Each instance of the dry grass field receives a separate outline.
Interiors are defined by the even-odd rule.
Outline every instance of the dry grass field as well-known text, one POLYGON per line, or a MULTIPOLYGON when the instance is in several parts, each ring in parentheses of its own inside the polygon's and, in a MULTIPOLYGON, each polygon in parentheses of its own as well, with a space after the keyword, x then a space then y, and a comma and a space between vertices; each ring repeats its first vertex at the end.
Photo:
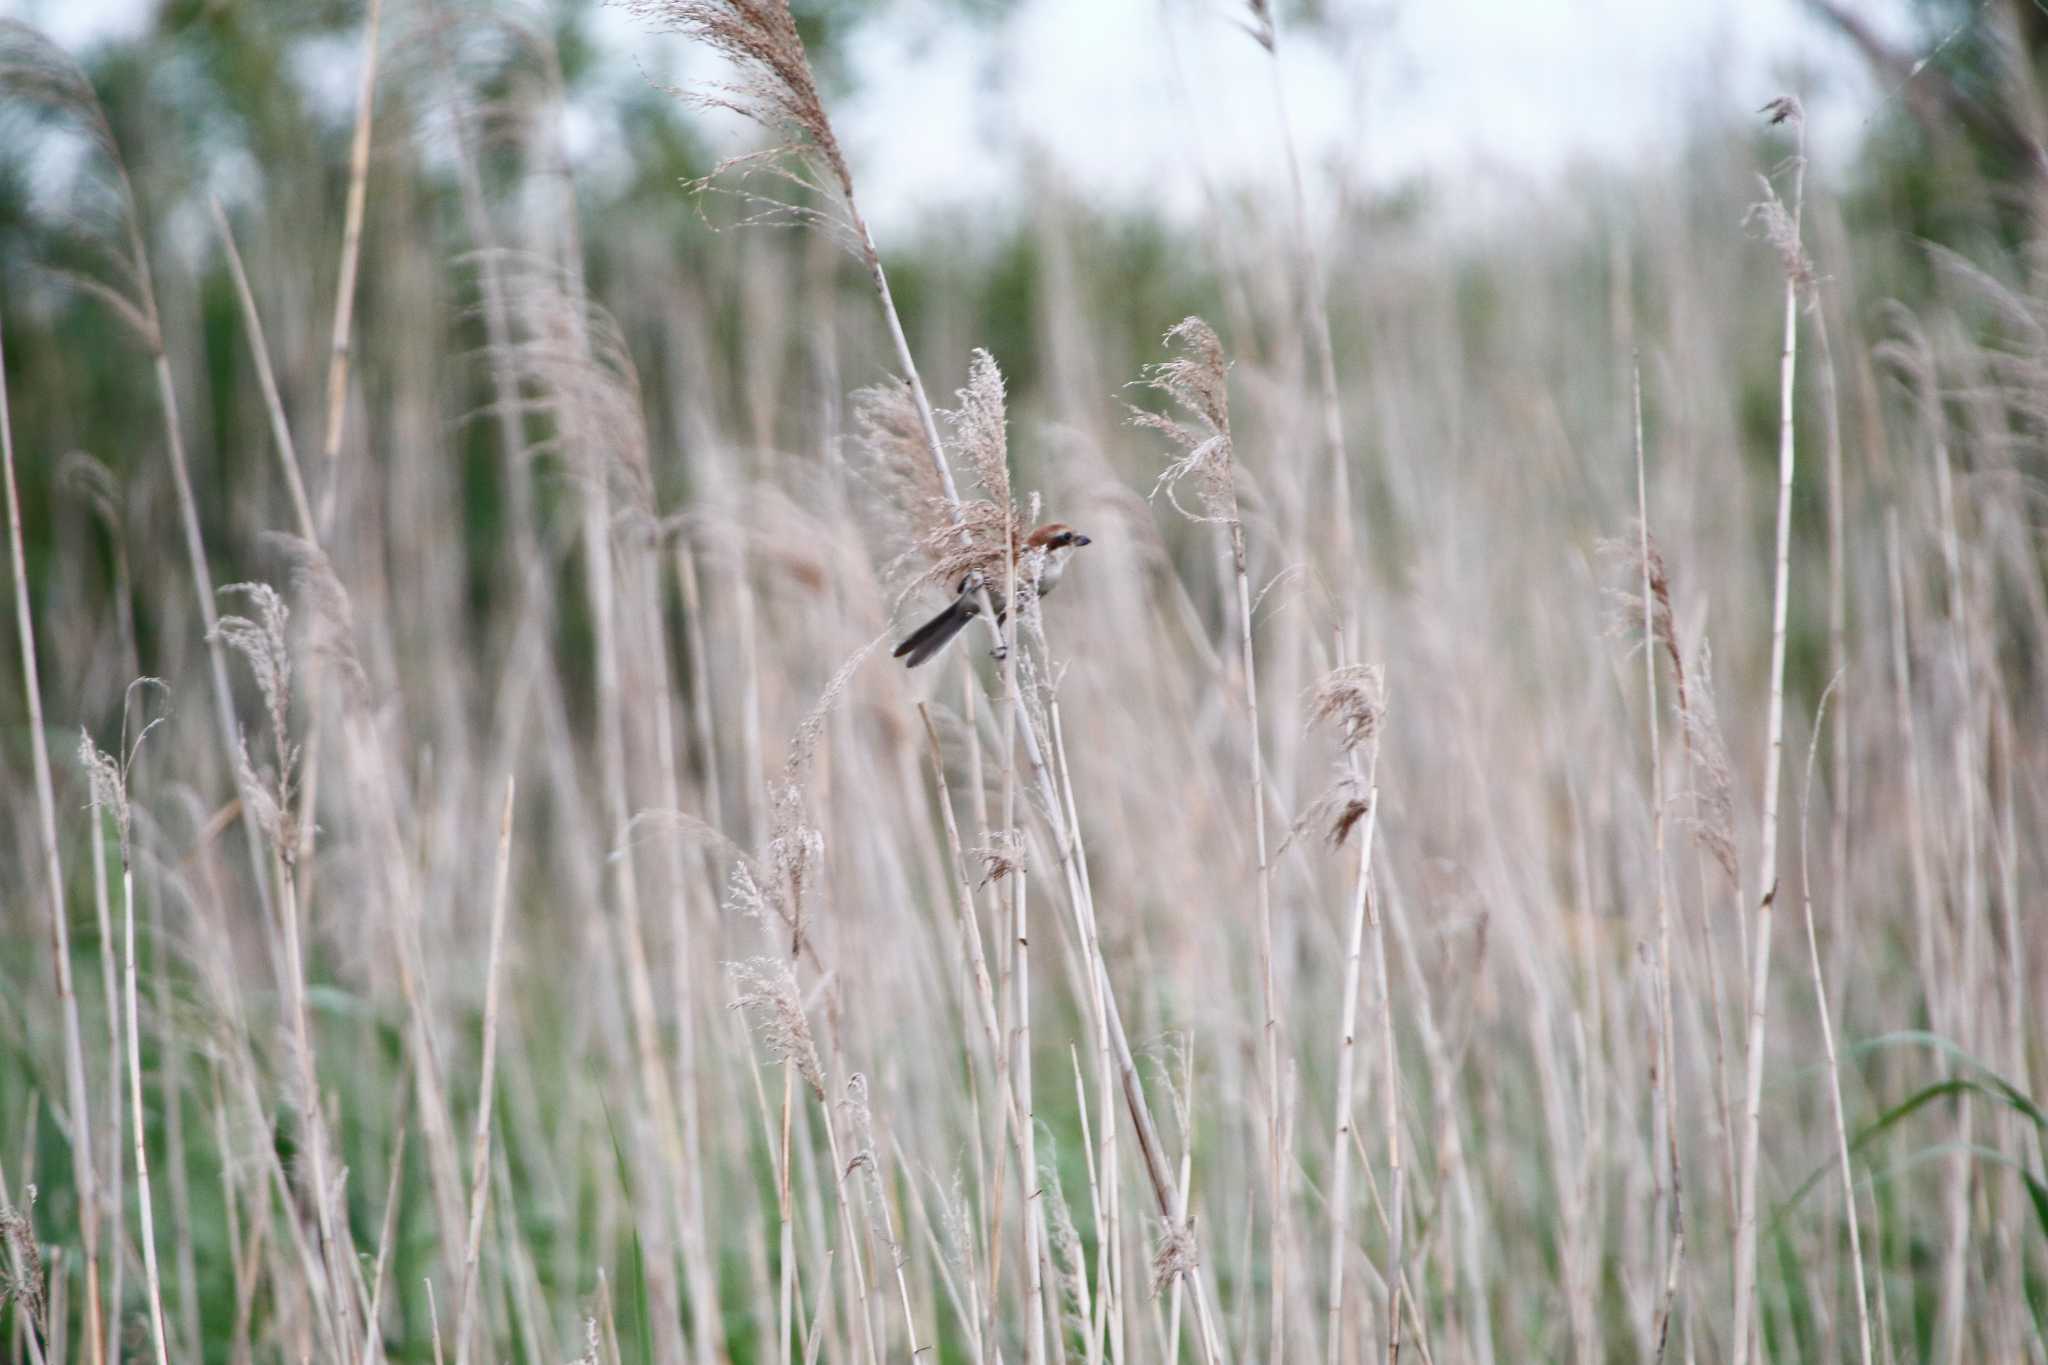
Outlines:
MULTIPOLYGON (((764 151, 714 169, 651 147, 645 183, 596 195, 562 147, 566 55, 546 24, 371 0, 364 77, 339 138, 286 110, 226 137, 261 173, 216 204, 209 129, 160 71, 112 99, 34 31, 0 26, 7 162, 0 310, 11 586, 0 720, 0 1350, 9 1361, 848 1362, 2043 1361, 2048 1304, 2048 1043, 2038 1002, 2048 988, 2048 587, 2043 548, 2048 312, 2038 256, 1998 234, 1999 188, 1947 246, 1921 240, 1805 167, 1796 103, 1674 149, 1670 164, 1538 196, 1517 226, 1451 233, 1362 199, 1314 233, 1301 199, 1212 193, 1199 231, 1130 225, 1090 208, 1086 186, 1036 185, 1023 220, 951 251, 874 239, 796 26, 779 0, 637 0, 639 17, 724 52, 764 151), (888 652, 966 577, 1020 608, 909 672, 888 652), (1088 535, 1042 610, 1024 534, 1055 519, 1088 535), (61 203, 31 190, 44 153, 71 168, 61 203)), ((257 69, 259 24, 190 31, 257 69)))

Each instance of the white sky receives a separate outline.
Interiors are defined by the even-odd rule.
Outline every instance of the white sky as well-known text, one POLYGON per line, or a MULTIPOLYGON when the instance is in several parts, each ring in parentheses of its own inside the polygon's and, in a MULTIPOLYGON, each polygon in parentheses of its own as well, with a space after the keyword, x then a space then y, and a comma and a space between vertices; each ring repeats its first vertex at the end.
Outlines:
MULTIPOLYGON (((1281 80, 1310 186, 1331 184, 1333 173, 1384 185, 1431 170, 1457 175, 1462 186, 1527 187, 1583 159, 1660 155, 1706 113, 1743 121, 1798 76, 1819 154, 1848 147, 1883 95, 1866 76, 1861 59, 1799 0, 1329 0, 1336 35, 1281 34, 1281 80)), ((1199 210, 1203 174, 1221 185, 1286 189, 1268 58, 1236 22, 1243 8, 1230 0, 1032 0, 983 6, 981 23, 961 23, 957 6, 929 0, 892 0, 885 20, 863 29, 850 55, 859 94, 833 113, 869 214, 889 236, 930 218, 933 210, 1014 198, 1026 184, 1025 163, 1047 162, 1089 199, 1162 202, 1182 216, 1199 210)), ((607 43, 635 53, 649 71, 680 82, 709 73, 701 58, 636 33, 629 18, 610 11, 601 20, 607 43)), ((1867 15, 1898 42, 1909 39, 1905 0, 1862 0, 1867 15)), ((746 130, 725 129, 737 148, 746 130)))
MULTIPOLYGON (((1333 173, 1386 185, 1424 171, 1458 176, 1462 199, 1535 185, 1581 160, 1661 156, 1702 116, 1744 118, 1797 80, 1820 156, 1848 147, 1881 98, 1856 55, 1798 0, 1329 0, 1338 36, 1282 33, 1281 80, 1311 186, 1330 184, 1333 173)), ((1015 201, 1027 162, 1047 163, 1088 198, 1113 203, 1152 200, 1183 216, 1199 209, 1204 174, 1222 186, 1285 190, 1268 59, 1235 22, 1242 9, 1230 0, 973 0, 978 18, 963 22, 957 2, 889 0, 859 33, 850 54, 858 92, 833 111, 869 215, 885 238, 910 232, 936 212, 1015 201)), ((700 52, 677 40, 648 36, 623 12, 598 9, 593 26, 623 75, 681 83, 718 74, 700 52)), ((141 27, 156 0, 0 0, 0 13, 23 14, 72 48, 141 27)), ((352 99, 351 51, 339 44, 310 63, 338 69, 306 73, 327 91, 352 99)), ((1864 0, 1865 12, 1896 40, 1907 40, 1906 0, 1864 0)), ((599 157, 616 141, 592 118, 571 120, 588 155, 599 157)), ((710 129, 723 148, 745 146, 746 129, 727 124, 710 129)))

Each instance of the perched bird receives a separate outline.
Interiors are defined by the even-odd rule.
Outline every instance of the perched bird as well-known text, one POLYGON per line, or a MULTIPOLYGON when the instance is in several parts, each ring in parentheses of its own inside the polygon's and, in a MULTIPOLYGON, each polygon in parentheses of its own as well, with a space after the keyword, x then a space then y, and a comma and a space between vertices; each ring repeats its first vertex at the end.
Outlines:
MULTIPOLYGON (((893 651, 893 657, 904 659, 906 667, 914 668, 935 656, 959 631, 982 612, 982 585, 978 572, 963 579, 952 603, 905 638, 893 651)), ((1057 521, 1038 527, 1021 544, 1018 555, 1020 570, 1027 556, 1040 551, 1035 588, 1041 597, 1056 587, 1072 550, 1090 544, 1090 538, 1057 521)), ((1002 582, 989 583, 986 590, 996 609, 999 622, 1007 611, 1002 582)))

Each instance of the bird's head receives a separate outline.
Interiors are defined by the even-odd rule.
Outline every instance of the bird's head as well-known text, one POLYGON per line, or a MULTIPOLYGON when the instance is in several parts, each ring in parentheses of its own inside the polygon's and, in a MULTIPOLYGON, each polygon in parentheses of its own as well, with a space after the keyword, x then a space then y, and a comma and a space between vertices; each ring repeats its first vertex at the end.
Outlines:
POLYGON ((1061 522, 1051 522, 1039 527, 1028 536, 1024 544, 1025 550, 1042 550, 1051 555, 1090 544, 1090 537, 1061 522))

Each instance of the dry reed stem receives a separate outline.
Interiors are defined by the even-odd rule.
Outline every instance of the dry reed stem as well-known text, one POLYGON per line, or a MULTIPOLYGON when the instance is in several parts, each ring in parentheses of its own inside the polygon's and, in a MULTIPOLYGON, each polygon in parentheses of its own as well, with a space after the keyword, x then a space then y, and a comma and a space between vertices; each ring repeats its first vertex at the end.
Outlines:
POLYGON ((1401 1316, 1407 1292, 1404 1246, 1406 1231, 1406 1168, 1403 1160, 1400 1133, 1401 1078, 1391 1004, 1392 983, 1386 947, 1385 923, 1375 899, 1368 891, 1367 908, 1372 924, 1380 996, 1384 1081, 1382 1088, 1384 1131, 1388 1154, 1390 1205, 1388 1212, 1388 1319, 1386 1331, 1386 1359, 1389 1365, 1398 1365, 1401 1342, 1401 1316))
MULTIPOLYGON (((170 463, 181 529, 205 632, 222 757, 235 777, 244 806, 251 794, 241 788, 235 760, 240 748, 223 648, 215 637, 216 620, 213 588, 186 458, 174 384, 138 204, 124 159, 105 112, 81 67, 40 32, 15 20, 0 20, 0 88, 45 106, 78 124, 113 177, 113 213, 118 223, 120 246, 107 248, 106 257, 122 288, 75 274, 66 277, 71 285, 108 307, 150 354, 166 448, 170 463)), ((252 880, 266 923, 272 914, 271 890, 258 843, 252 834, 246 845, 252 880)), ((96 1231, 87 1249, 88 1298, 96 1308, 99 1298, 96 1231)), ((91 1328, 94 1361, 106 1359, 98 1326, 91 1328)))
POLYGON ((28 585, 10 413, 4 378, 4 337, 0 337, 0 455, 4 460, 10 551, 21 671, 27 707, 36 790, 40 851, 48 883, 51 941, 62 1023, 74 1177, 78 1181, 86 1262, 89 1362, 105 1359, 101 1322, 96 1161, 93 1154, 81 1030, 71 968, 68 921, 57 838, 53 786, 44 724, 28 585))
POLYGON ((225 211, 216 197, 208 202, 222 244, 244 320, 262 396, 301 537, 310 544, 320 543, 316 525, 297 459, 295 445, 281 399, 257 305, 225 211))
POLYGON ((508 776, 500 824, 486 963, 486 984, 479 1093, 473 1131, 470 1202, 457 1322, 456 1365, 467 1365, 472 1321, 474 1316, 478 1262, 488 1193, 500 990, 500 966, 509 893, 510 848, 516 781, 508 776))
MULTIPOLYGON (((698 1110, 697 1008, 687 965, 698 942, 690 921, 691 901, 679 843, 673 839, 663 841, 664 900, 669 904, 677 1033, 675 1068, 675 1120, 680 1151, 677 1163, 676 1216, 693 1309, 687 1337, 698 1365, 708 1365, 726 1351, 714 1271, 707 1259, 703 1165, 698 1110)), ((673 694, 667 634, 661 608, 659 543, 651 541, 642 563, 638 595, 643 612, 651 662, 655 748, 661 794, 671 810, 682 808, 682 784, 677 765, 673 715, 667 701, 673 694)))
POLYGON ((1657 919, 1657 1029, 1651 1079, 1653 1188, 1656 1192, 1652 1234, 1670 1230, 1660 1249, 1664 1267, 1665 1294, 1654 1333, 1658 1360, 1664 1353, 1677 1288, 1684 1226, 1675 1084, 1675 1051, 1672 992, 1671 915, 1667 886, 1665 800, 1656 664, 1659 622, 1674 659, 1678 658, 1667 588, 1660 586, 1661 572, 1653 573, 1653 551, 1648 528, 1646 459, 1639 360, 1631 365, 1632 407, 1638 522, 1639 584, 1642 604, 1644 676, 1651 777, 1654 895, 1657 919))
POLYGON ((1777 857, 1789 579, 1791 504, 1795 454, 1793 405, 1799 308, 1806 281, 1799 244, 1805 170, 1803 113, 1796 100, 1786 96, 1768 106, 1773 122, 1791 122, 1795 141, 1789 244, 1773 238, 1785 259, 1784 322, 1780 369, 1779 466, 1769 699, 1755 934, 1751 950, 1745 1103, 1742 1125, 1734 1286, 1735 1299, 1731 1346, 1734 1365, 1747 1365, 1752 1347, 1751 1326, 1755 1309, 1758 1162, 1766 1016, 1772 941, 1773 905, 1778 888, 1777 857))
MULTIPOLYGON (((1013 985, 1016 1003, 1016 1022, 1010 1043, 1013 1053, 1010 1072, 1017 1091, 1019 1175, 1025 1190, 1023 1229, 1028 1308, 1027 1341, 1029 1365, 1044 1365, 1046 1358, 1046 1303, 1043 1279, 1045 1212, 1037 1187, 1036 1122, 1032 1088, 1030 959, 1028 928, 1028 870, 1020 863, 1009 877, 1013 985)), ((1002 830, 1007 838, 1016 838, 1016 729, 1023 707, 1018 678, 1017 626, 1025 611, 1018 594, 1018 551, 1020 536, 1014 504, 1008 496, 1006 462, 1001 469, 1001 496, 995 501, 1003 516, 1002 556, 1004 601, 1019 608, 1007 614, 1002 627, 1003 725, 1002 830)), ((999 387, 994 422, 998 436, 1002 426, 999 387)))
MULTIPOLYGON (((307 546, 321 546, 316 520, 307 495, 293 437, 272 368, 266 337, 244 264, 225 213, 217 198, 208 200, 218 235, 221 239, 243 315, 266 412, 302 540, 307 546)), ((290 863, 301 874, 299 900, 310 907, 311 843, 317 824, 321 721, 318 705, 308 705, 313 715, 297 836, 305 847, 295 849, 290 863)))
MULTIPOLYGON (((619 605, 622 580, 613 556, 611 480, 617 465, 624 468, 631 496, 644 488, 645 435, 640 426, 636 381, 629 362, 607 326, 602 338, 593 339, 590 306, 573 271, 558 294, 536 281, 529 294, 533 335, 518 353, 534 380, 545 386, 567 450, 585 465, 582 536, 587 583, 595 629, 600 774, 607 827, 623 831, 631 818, 626 757, 624 677, 631 665, 620 617, 634 604, 619 605)), ((637 873, 631 852, 611 861, 613 893, 620 912, 619 936, 627 972, 627 998, 642 1086, 660 1135, 667 1194, 651 1274, 663 1357, 673 1358, 680 1329, 680 1288, 666 1247, 686 1226, 679 1200, 683 1185, 681 1125, 664 1067, 637 873)))
POLYGON ((123 877, 123 900, 127 1053, 130 1087, 129 1101, 133 1116, 134 1151, 151 1336, 159 1365, 169 1365, 163 1307, 142 1098, 134 916, 133 871, 124 858, 123 877))
MULTIPOLYGON (((115 1220, 127 1206, 124 1182, 125 1158, 123 1143, 126 1069, 123 1059, 124 1025, 118 962, 118 940, 113 928, 102 823, 96 816, 90 841, 95 919, 99 934, 104 1009, 108 1033, 108 1119, 109 1139, 107 1209, 115 1220)), ((113 1260, 107 1284, 105 1341, 119 1341, 119 1307, 124 1301, 124 1272, 127 1258, 116 1255, 113 1260)), ((116 1244, 123 1239, 117 1229, 116 1244)))
POLYGON ((867 1100, 867 1078, 857 1072, 847 1080, 848 1107, 854 1121, 854 1137, 861 1149, 850 1159, 849 1167, 864 1167, 870 1184, 868 1199, 870 1224, 879 1212, 883 1236, 897 1284, 899 1302, 903 1312, 910 1357, 913 1361, 924 1352, 918 1342, 916 1318, 905 1268, 907 1259, 899 1242, 878 1155, 874 1146, 871 1111, 867 1100))
MULTIPOLYGON (((1366 726, 1346 723, 1344 748, 1349 779, 1362 790, 1364 824, 1348 928, 1342 1003, 1339 1019, 1337 1077, 1330 1169, 1330 1230, 1326 1346, 1328 1365, 1340 1365, 1344 1352, 1344 1263, 1349 1245, 1350 1169, 1356 1054, 1356 1021, 1361 973, 1363 937, 1367 919, 1373 854, 1379 806, 1376 781, 1380 745, 1373 743, 1370 761, 1361 772, 1356 749, 1372 737, 1366 726)), ((1345 819, 1333 832, 1333 841, 1341 845, 1354 822, 1345 819)), ((1331 716, 1346 714, 1332 697, 1331 716)), ((1372 730, 1377 728, 1377 705, 1373 706, 1372 730)))
POLYGON ((389 1160, 389 1171, 374 1268, 371 1277, 371 1296, 364 1315, 365 1329, 359 1359, 361 1365, 373 1365, 383 1353, 383 1337, 380 1325, 383 1294, 396 1227, 398 1197, 401 1188, 408 1129, 403 1103, 406 1077, 403 1068, 393 1106, 396 1117, 396 1131, 389 1160))
MULTIPOLYGON (((1251 35, 1265 48, 1269 88, 1288 174, 1294 252, 1308 336, 1314 352, 1317 407, 1330 468, 1332 549, 1339 557, 1333 568, 1340 571, 1351 562, 1349 465, 1326 298, 1327 289, 1321 259, 1311 238, 1305 187, 1279 55, 1277 19, 1266 0, 1250 0, 1255 24, 1251 35)), ((1281 1365, 1284 1342, 1276 1326, 1272 1342, 1272 1365, 1281 1365)), ((1274 1294, 1277 1322, 1280 1290, 1277 1285, 1274 1294)))
MULTIPOLYGON (((830 152, 857 239, 918 414, 919 425, 946 500, 957 511, 960 501, 931 405, 915 363, 873 239, 855 203, 850 175, 840 159, 792 22, 787 24, 787 0, 736 0, 702 4, 665 0, 642 10, 677 20, 721 50, 769 78, 770 109, 793 115, 796 123, 830 152)), ((1171 1183, 1160 1164, 1156 1134, 1097 948, 1096 953, 1095 972, 1100 972, 1125 1092, 1162 1213, 1172 1210, 1171 1183)), ((1040 795, 1057 816, 1057 797, 1029 711, 1023 711, 1018 721, 1040 795)), ((1055 818, 1055 839, 1088 943, 1095 942, 1092 905, 1080 894, 1063 818, 1055 818)), ((1200 1278, 1196 1276, 1196 1299, 1210 1340, 1214 1339, 1213 1314, 1200 1278)), ((995 626, 984 587, 984 617, 995 626)))
MULTIPOLYGON (((1102 1306, 1103 1327, 1096 1330, 1099 1336, 1105 1329, 1110 1337, 1105 1349, 1118 1360, 1124 1359, 1126 1331, 1123 1315, 1127 1304, 1121 1258, 1121 1178, 1114 1104, 1114 1065, 1101 976, 1090 973, 1089 1002, 1097 1038, 1099 1085, 1098 1113, 1102 1116, 1102 1150, 1099 1165, 1104 1174, 1106 1218, 1098 1224, 1098 1301, 1102 1306)), ((1067 757, 1060 705, 1055 692, 1048 708, 1067 828, 1079 829, 1080 814, 1072 783, 1072 768, 1067 757)), ((1083 893, 1093 899, 1085 844, 1075 839, 1072 855, 1083 893)))
POLYGON ((214 631, 222 642, 244 658, 256 680, 266 708, 274 750, 275 770, 260 775, 249 760, 245 740, 236 754, 246 816, 271 845, 283 911, 284 996, 290 1017, 293 1075, 298 1088, 297 1101, 306 1132, 312 1190, 321 1257, 330 1293, 332 1349, 341 1354, 354 1335, 345 1306, 347 1296, 344 1269, 355 1261, 338 1247, 332 1203, 336 1190, 330 1179, 330 1136, 321 1100, 306 973, 302 917, 294 874, 302 841, 294 808, 298 787, 300 750, 290 742, 288 729, 294 667, 287 637, 289 613, 281 597, 266 584, 232 584, 220 590, 249 597, 256 619, 230 615, 220 617, 214 631))
POLYGON ((1266 1143, 1272 1274, 1277 1278, 1272 1307, 1276 1359, 1282 1334, 1289 1163, 1281 1138, 1281 1042, 1275 977, 1264 765, 1246 545, 1236 483, 1234 448, 1228 411, 1227 362, 1219 339, 1206 322, 1189 316, 1166 333, 1165 344, 1182 348, 1182 354, 1150 367, 1143 382, 1173 400, 1196 425, 1192 433, 1180 421, 1133 409, 1133 423, 1164 435, 1183 452, 1159 478, 1170 497, 1180 480, 1193 477, 1202 496, 1203 518, 1226 523, 1235 578, 1249 771, 1247 784, 1255 838, 1257 916, 1264 1024, 1266 1099, 1266 1143))
POLYGON ((96 819, 104 812, 112 816, 119 832, 122 861, 124 1008, 129 1096, 142 1244, 148 1300, 150 1337, 158 1365, 168 1365, 169 1357, 164 1320, 142 1094, 132 852, 130 842, 130 812, 127 791, 128 766, 136 749, 128 749, 118 761, 98 751, 88 736, 81 735, 80 759, 90 778, 92 809, 96 819))
POLYGON ((442 1342, 442 1336, 439 1328, 438 1311, 431 1277, 424 1277, 424 1283, 428 1304, 430 1332, 434 1365, 445 1365, 442 1342))
POLYGON ((320 497, 318 522, 324 538, 332 535, 335 522, 340 455, 345 425, 348 376, 351 359, 354 311, 363 222, 365 214, 382 0, 368 0, 356 113, 351 142, 349 180, 344 209, 343 235, 330 340, 326 387, 326 409, 322 453, 323 484, 320 497))
POLYGON ((1828 703, 1840 680, 1839 676, 1831 680, 1817 705, 1800 803, 1802 905, 1811 983, 1814 991, 1828 1082, 1828 1096, 1848 1227, 1861 1365, 1873 1365, 1872 1339, 1862 1252, 1860 1225, 1836 1046, 1814 921, 1807 834, 1809 807, 1816 759, 1828 703))

